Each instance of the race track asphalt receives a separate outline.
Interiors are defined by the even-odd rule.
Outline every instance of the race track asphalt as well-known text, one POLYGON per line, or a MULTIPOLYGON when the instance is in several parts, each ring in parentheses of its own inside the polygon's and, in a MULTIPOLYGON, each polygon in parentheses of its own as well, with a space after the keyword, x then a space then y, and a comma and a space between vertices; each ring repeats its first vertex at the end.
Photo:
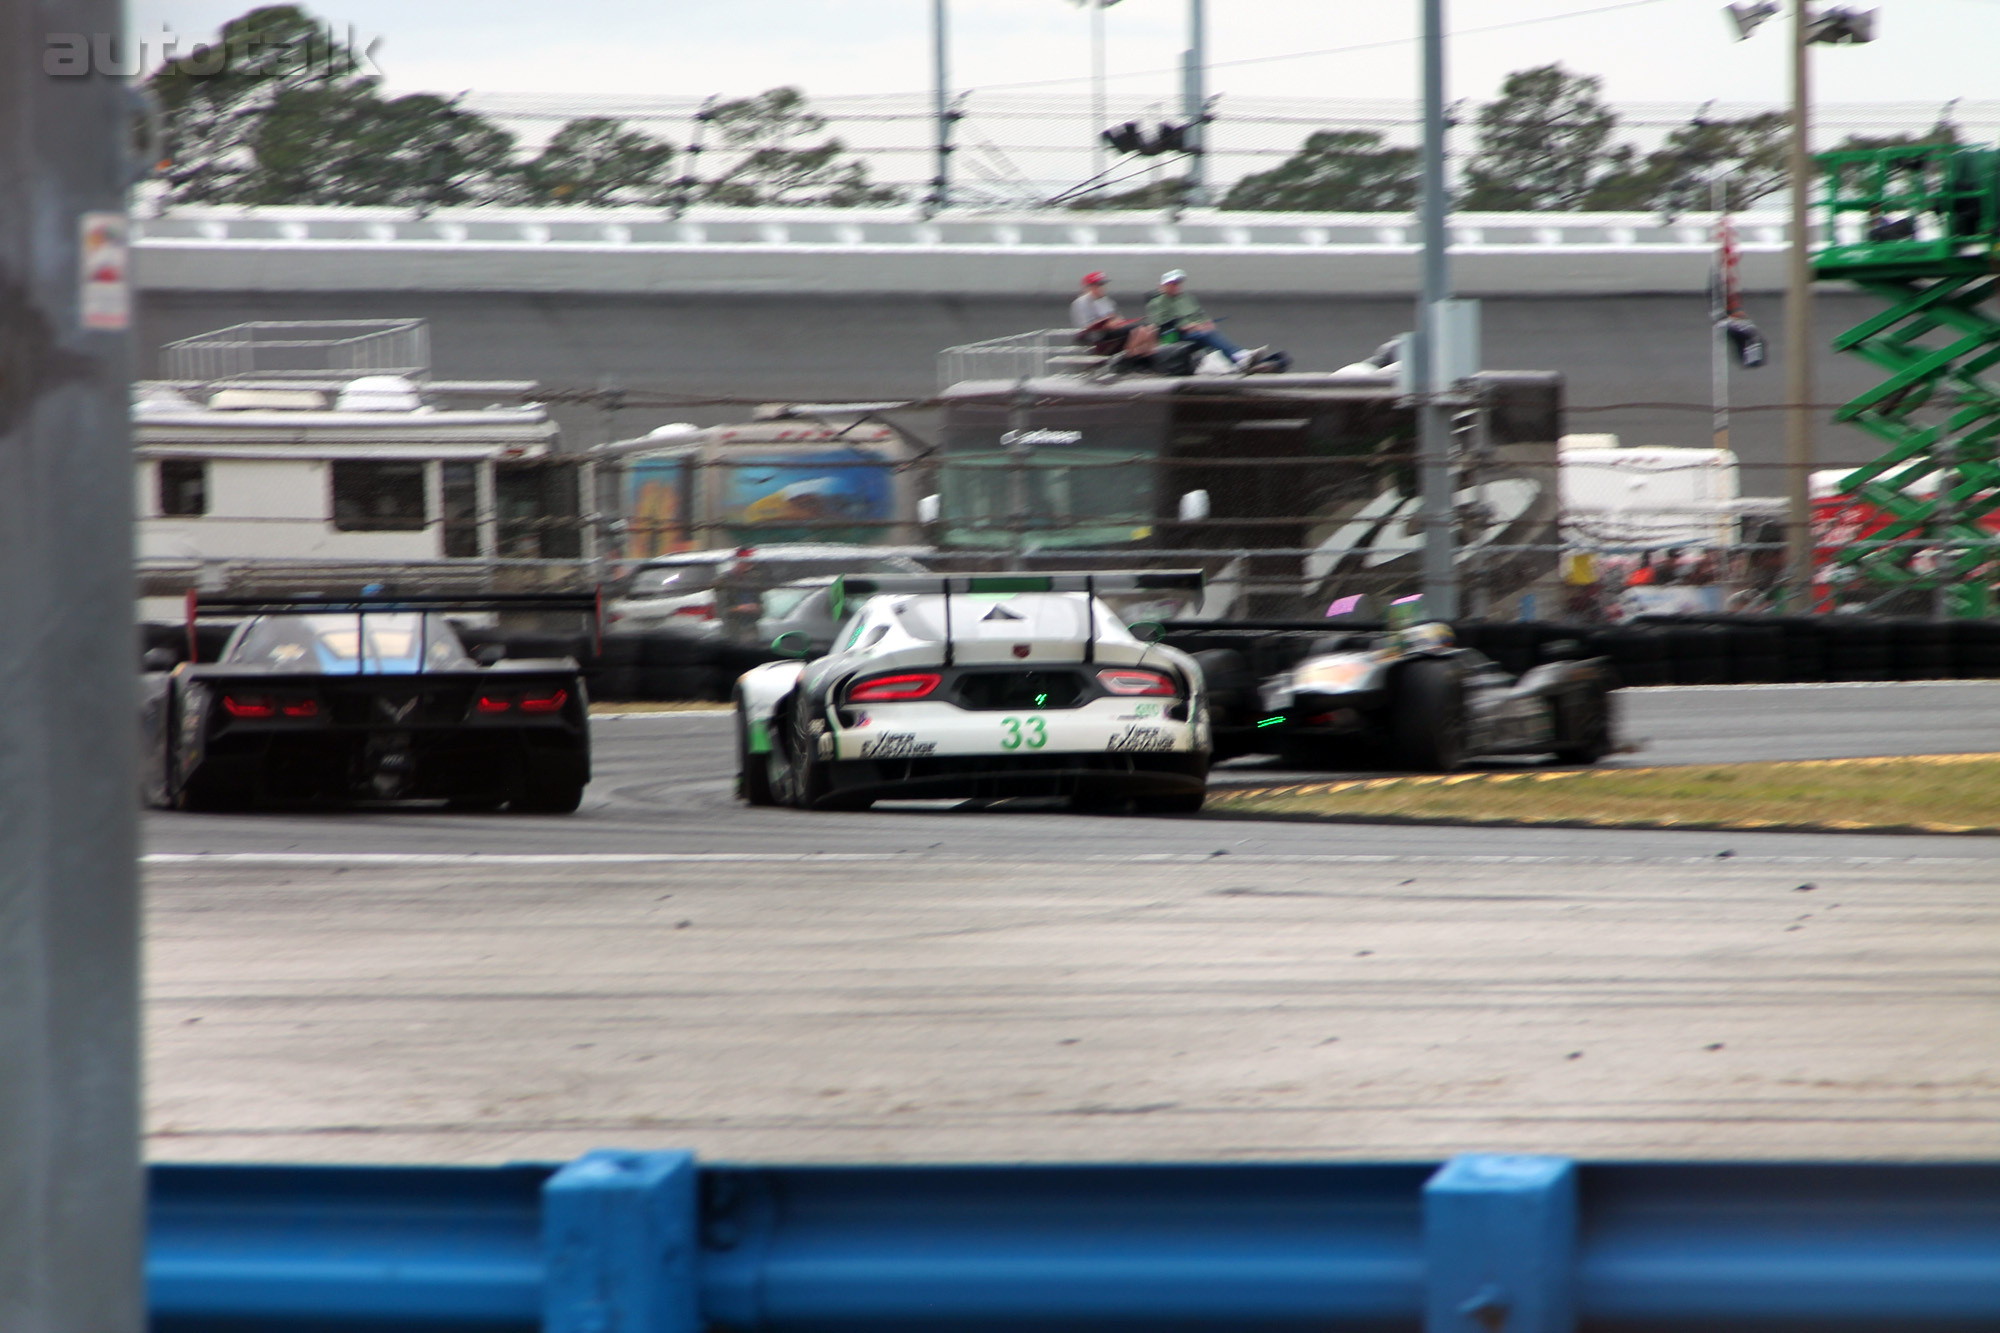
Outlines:
MULTIPOLYGON (((748 809, 733 800, 729 718, 678 713, 599 721, 596 777, 583 809, 567 818, 403 812, 145 817, 147 1147, 156 1160, 485 1163, 566 1158, 595 1147, 690 1148, 707 1157, 765 1161, 1433 1159, 1458 1151, 1553 1152, 1602 1159, 1989 1159, 2000 1155, 2000 837, 1497 829, 1295 824, 927 807, 844 814, 748 809)), ((1624 699, 1639 764, 2000 749, 2000 684, 1636 691, 1624 699)), ((1263 783, 1283 774, 1234 763, 1217 780, 1263 783)))

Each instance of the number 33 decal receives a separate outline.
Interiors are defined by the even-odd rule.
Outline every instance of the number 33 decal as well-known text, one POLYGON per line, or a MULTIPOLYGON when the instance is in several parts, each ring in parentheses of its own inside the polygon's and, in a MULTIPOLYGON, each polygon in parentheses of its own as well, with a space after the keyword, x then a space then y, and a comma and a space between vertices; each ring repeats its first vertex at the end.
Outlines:
POLYGON ((1004 750, 1014 750, 1025 746, 1031 749, 1042 748, 1046 743, 1046 730, 1044 720, 1040 717, 1030 717, 1025 720, 1025 732, 1023 719, 1010 717, 1002 719, 1003 737, 1000 743, 1004 750))

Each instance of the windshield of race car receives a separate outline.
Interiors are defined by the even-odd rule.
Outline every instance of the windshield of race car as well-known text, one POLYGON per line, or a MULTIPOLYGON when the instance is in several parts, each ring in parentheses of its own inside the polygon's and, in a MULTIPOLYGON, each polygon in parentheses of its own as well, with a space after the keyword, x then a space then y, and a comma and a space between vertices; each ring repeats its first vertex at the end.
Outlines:
POLYGON ((260 616, 248 624, 222 659, 227 663, 312 674, 398 674, 474 668, 476 664, 467 656, 455 631, 445 619, 420 612, 368 612, 260 616))

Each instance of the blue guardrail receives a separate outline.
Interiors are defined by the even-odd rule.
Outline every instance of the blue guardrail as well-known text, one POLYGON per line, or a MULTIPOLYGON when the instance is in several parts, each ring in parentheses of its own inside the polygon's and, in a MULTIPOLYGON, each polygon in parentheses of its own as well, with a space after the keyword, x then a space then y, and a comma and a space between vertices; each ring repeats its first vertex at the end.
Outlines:
POLYGON ((782 1333, 942 1333, 1401 1330, 1454 1333, 1731 1331, 1953 1333, 2000 1329, 2000 1164, 1582 1164, 1554 1157, 1464 1156, 1441 1165, 701 1166, 691 1154, 599 1151, 567 1164, 416 1168, 159 1165, 150 1169, 148 1295, 155 1333, 690 1333, 705 1328, 782 1333))

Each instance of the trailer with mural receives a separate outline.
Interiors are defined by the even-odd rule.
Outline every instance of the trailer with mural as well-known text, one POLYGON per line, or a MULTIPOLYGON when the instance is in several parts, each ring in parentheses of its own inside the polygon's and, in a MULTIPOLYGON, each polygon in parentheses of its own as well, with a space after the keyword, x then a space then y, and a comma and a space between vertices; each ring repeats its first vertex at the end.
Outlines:
POLYGON ((921 489, 912 465, 915 450, 899 432, 881 424, 829 425, 811 421, 776 419, 706 428, 670 424, 641 437, 601 445, 588 452, 598 467, 601 506, 620 515, 616 547, 627 560, 638 561, 686 551, 780 543, 899 545, 917 540, 915 514, 921 489))

